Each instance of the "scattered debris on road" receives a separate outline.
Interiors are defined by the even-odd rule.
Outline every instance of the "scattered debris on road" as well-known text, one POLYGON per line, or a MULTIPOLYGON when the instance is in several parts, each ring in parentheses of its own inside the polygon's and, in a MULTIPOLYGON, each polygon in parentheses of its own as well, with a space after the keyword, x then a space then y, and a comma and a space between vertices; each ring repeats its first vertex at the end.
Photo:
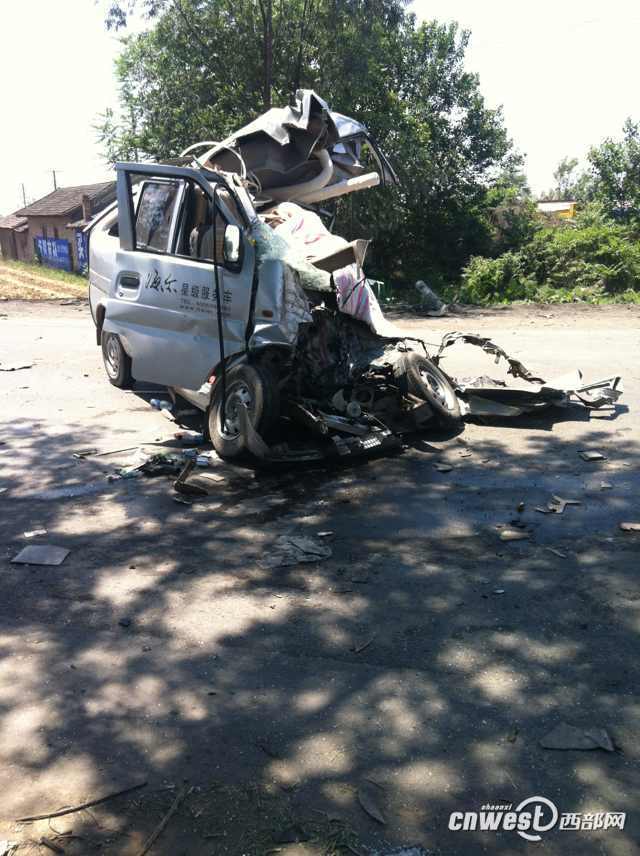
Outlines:
POLYGON ((591 462, 603 461, 607 460, 607 456, 602 453, 598 451, 592 450, 582 450, 578 452, 580 456, 584 461, 591 462))
POLYGON ((574 749, 581 750, 602 749, 609 752, 613 752, 615 748, 609 734, 604 728, 596 727, 585 728, 575 727, 566 723, 560 723, 539 741, 542 748, 558 750, 570 750, 574 749))
POLYGON ((365 642, 364 642, 354 646, 351 649, 352 652, 357 654, 360 653, 366 649, 374 642, 376 638, 376 633, 365 642))
POLYGON ((359 785, 357 793, 359 803, 365 812, 380 824, 386 825, 387 823, 380 804, 384 791, 380 785, 370 780, 365 780, 359 785))
POLYGON ((30 539, 31 538, 47 534, 47 529, 35 529, 37 530, 27 531, 23 533, 23 537, 30 539))
POLYGON ((56 566, 61 564, 71 552, 68 549, 52 545, 40 544, 36 545, 34 544, 23 548, 18 554, 11 559, 11 562, 17 564, 56 566))
POLYGON ((568 505, 579 505, 583 504, 580 500, 564 498, 554 495, 550 501, 548 502, 546 507, 537 506, 534 510, 546 514, 563 514, 568 505))
POLYGON ((415 284, 415 290, 419 293, 421 300, 420 306, 413 308, 428 317, 441 317, 447 314, 448 309, 448 305, 444 303, 437 293, 430 288, 424 281, 418 280, 415 284))
POLYGON ((501 531, 499 536, 501 541, 512 541, 525 540, 530 538, 530 533, 527 532, 520 529, 514 529, 506 528, 501 531))
POLYGON ((174 439, 178 440, 182 446, 198 446, 205 443, 204 433, 186 429, 174 433, 174 439))
POLYGON ((178 792, 169 810, 149 837, 142 847, 136 854, 136 856, 145 856, 151 849, 153 845, 165 828, 173 815, 177 810, 187 794, 189 789, 186 783, 178 792))
POLYGON ((271 553, 260 561, 264 568, 272 568, 295 565, 301 563, 306 563, 322 561, 332 556, 331 548, 315 539, 307 536, 291 536, 283 535, 277 539, 271 553))
POLYGON ((28 823, 58 817, 72 813, 75 813, 98 805, 115 798, 146 787, 147 781, 139 783, 95 799, 83 803, 36 815, 17 818, 16 823, 28 823))
POLYGON ((39 840, 39 844, 45 847, 55 853, 61 854, 65 854, 65 849, 49 838, 42 835, 39 840))

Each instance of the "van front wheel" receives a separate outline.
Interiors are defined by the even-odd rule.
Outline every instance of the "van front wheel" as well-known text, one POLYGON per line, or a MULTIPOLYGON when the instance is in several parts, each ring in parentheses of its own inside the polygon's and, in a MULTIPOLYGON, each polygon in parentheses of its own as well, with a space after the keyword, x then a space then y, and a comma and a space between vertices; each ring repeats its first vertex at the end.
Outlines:
POLYGON ((278 386, 275 376, 263 366, 251 364, 240 364, 229 369, 226 374, 226 389, 224 415, 224 424, 222 424, 222 387, 218 385, 208 416, 208 425, 209 433, 214 449, 221 458, 231 460, 243 457, 247 451, 247 438, 243 435, 240 409, 246 407, 249 419, 257 432, 266 441, 277 423, 280 411, 278 386))
POLYGON ((453 388, 445 374, 430 360, 414 352, 408 352, 402 355, 396 366, 396 374, 402 393, 408 392, 426 401, 433 408, 435 420, 444 428, 453 428, 458 427, 462 419, 460 406, 453 388))
POLYGON ((104 366, 110 382, 118 388, 127 389, 133 385, 133 378, 131 372, 131 360, 124 350, 119 338, 116 334, 104 332, 101 333, 101 344, 104 366))

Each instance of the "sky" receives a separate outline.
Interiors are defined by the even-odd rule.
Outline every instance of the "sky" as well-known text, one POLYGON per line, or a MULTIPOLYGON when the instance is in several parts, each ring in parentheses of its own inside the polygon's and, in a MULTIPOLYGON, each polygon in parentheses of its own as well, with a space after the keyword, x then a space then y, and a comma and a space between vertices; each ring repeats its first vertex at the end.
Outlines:
MULTIPOLYGON (((640 120, 639 86, 640 82, 640 3, 625 0, 487 0, 417 0, 410 6, 420 19, 456 20, 472 33, 466 66, 480 75, 481 89, 490 107, 503 106, 506 125, 519 150, 526 155, 526 171, 534 193, 551 187, 555 167, 563 156, 584 157, 589 147, 607 136, 618 136, 627 115, 640 120)), ((56 169, 59 187, 109 179, 110 175, 101 158, 94 128, 99 112, 118 103, 112 65, 118 50, 118 37, 104 28, 104 3, 93 0, 3 0, 0 16, 0 216, 21 207, 23 182, 28 202, 53 190, 52 169, 56 169)))
POLYGON ((117 38, 104 28, 104 5, 95 5, 94 0, 1 0, 0 12, 0 214, 6 214, 22 206, 22 182, 25 186, 27 201, 39 198, 54 189, 51 169, 56 169, 58 186, 70 186, 108 180, 110 175, 100 156, 93 127, 98 114, 117 101, 113 72, 113 62, 119 48, 117 38))
POLYGON ((609 136, 621 136, 623 123, 628 116, 640 121, 640 4, 634 0, 490 0, 417 0, 411 7, 420 19, 456 20, 473 34, 466 57, 467 68, 480 74, 480 88, 489 107, 503 106, 506 127, 519 150, 526 155, 525 169, 533 191, 538 193, 553 186, 553 173, 563 156, 578 157, 583 163, 589 148, 609 136))

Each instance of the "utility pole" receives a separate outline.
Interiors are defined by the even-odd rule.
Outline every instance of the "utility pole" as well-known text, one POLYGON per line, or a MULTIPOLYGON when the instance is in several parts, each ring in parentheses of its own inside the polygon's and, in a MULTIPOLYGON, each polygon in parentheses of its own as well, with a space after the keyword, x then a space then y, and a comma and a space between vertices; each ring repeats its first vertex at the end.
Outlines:
POLYGON ((50 170, 52 171, 53 178, 54 190, 57 190, 57 186, 56 171, 55 169, 50 170))
POLYGON ((21 183, 22 194, 23 202, 23 207, 27 207, 26 197, 25 184, 21 183))

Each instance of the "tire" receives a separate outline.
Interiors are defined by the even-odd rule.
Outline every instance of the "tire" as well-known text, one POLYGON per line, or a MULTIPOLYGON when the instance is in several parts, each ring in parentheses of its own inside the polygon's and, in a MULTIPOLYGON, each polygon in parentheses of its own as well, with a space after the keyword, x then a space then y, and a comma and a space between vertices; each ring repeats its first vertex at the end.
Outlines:
POLYGON ((127 389, 132 387, 134 380, 131 371, 131 358, 126 354, 118 336, 112 333, 107 333, 103 331, 101 334, 101 345, 104 365, 109 381, 115 386, 122 389, 127 389))
POLYGON ((403 394, 408 392, 426 401, 434 411, 434 416, 439 425, 446 428, 457 427, 462 419, 460 407, 454 390, 446 376, 434 363, 414 352, 409 352, 402 355, 396 366, 396 376, 403 394))
POLYGON ((245 456, 248 450, 246 440, 240 429, 237 413, 238 406, 243 402, 247 406, 251 423, 264 440, 268 439, 277 424, 280 413, 280 401, 279 390, 276 379, 272 372, 262 366, 254 364, 240 364, 228 370, 226 379, 225 430, 220 423, 222 392, 221 383, 217 387, 214 399, 209 410, 208 421, 209 436, 217 455, 226 460, 236 460, 245 456))

